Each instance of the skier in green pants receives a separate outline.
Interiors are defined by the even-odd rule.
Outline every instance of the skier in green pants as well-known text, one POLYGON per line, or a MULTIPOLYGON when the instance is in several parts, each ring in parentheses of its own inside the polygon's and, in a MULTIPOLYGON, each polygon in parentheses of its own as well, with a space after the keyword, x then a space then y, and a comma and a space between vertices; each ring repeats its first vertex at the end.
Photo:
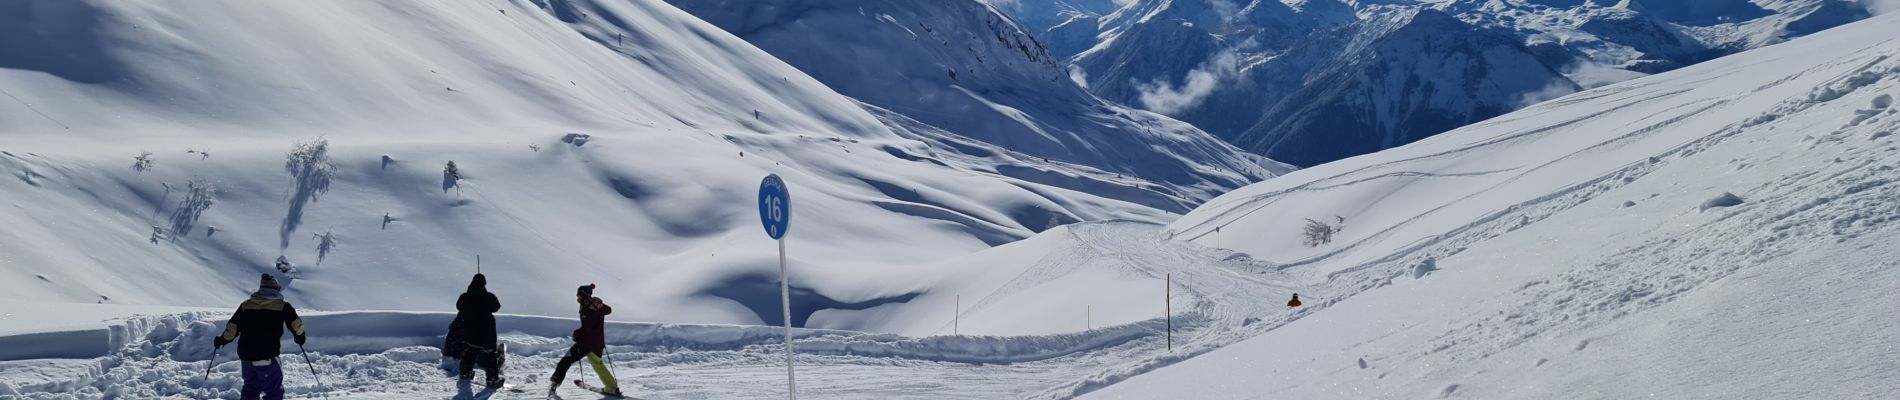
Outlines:
POLYGON ((559 362, 551 380, 550 392, 557 388, 565 378, 569 367, 583 358, 587 359, 602 380, 603 386, 598 392, 619 397, 620 393, 616 380, 601 358, 605 348, 604 327, 604 317, 612 313, 612 308, 608 306, 600 299, 592 296, 597 285, 589 284, 576 289, 577 302, 581 305, 580 312, 581 327, 573 332, 574 344, 559 362))

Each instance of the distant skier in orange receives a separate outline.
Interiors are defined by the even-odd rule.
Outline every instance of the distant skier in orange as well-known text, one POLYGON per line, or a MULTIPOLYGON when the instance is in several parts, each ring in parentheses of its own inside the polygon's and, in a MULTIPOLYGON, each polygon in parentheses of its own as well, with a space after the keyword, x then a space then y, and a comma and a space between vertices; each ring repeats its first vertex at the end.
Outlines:
POLYGON ((1288 307, 1292 308, 1296 307, 1300 307, 1302 304, 1297 293, 1294 293, 1292 298, 1287 304, 1288 307))

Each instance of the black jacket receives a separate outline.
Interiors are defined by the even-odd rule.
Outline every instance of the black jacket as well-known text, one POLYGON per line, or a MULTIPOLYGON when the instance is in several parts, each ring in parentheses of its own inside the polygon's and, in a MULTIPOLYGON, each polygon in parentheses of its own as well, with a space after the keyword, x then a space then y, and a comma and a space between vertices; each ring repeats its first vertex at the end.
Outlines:
POLYGON ((459 297, 456 306, 464 339, 467 345, 482 350, 491 350, 496 348, 497 334, 495 314, 500 308, 498 298, 485 289, 485 278, 478 273, 469 286, 468 290, 459 297))
POLYGON ((292 305, 284 300, 276 289, 261 289, 241 305, 228 322, 224 333, 213 341, 216 346, 222 346, 236 340, 240 358, 245 361, 255 361, 276 358, 280 353, 279 347, 285 327, 293 333, 295 342, 301 345, 305 340, 305 332, 303 324, 292 305))

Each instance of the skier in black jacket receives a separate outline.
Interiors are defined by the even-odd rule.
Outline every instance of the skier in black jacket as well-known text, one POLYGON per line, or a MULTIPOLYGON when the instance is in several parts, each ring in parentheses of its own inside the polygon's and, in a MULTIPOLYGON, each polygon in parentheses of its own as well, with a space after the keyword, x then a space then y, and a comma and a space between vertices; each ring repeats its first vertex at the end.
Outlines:
POLYGON ((284 328, 288 328, 293 334, 294 341, 301 347, 306 340, 304 327, 293 306, 283 299, 280 286, 270 273, 262 274, 259 290, 253 293, 230 318, 223 334, 213 339, 214 348, 219 348, 234 341, 238 342, 238 353, 242 362, 241 373, 244 383, 241 390, 241 399, 250 400, 262 398, 268 400, 282 400, 284 395, 282 367, 277 358, 280 353, 279 345, 284 328))
POLYGON ((502 348, 498 347, 495 313, 499 311, 500 305, 497 297, 485 289, 486 280, 484 275, 477 273, 473 278, 466 292, 459 297, 456 305, 461 333, 466 343, 466 348, 459 358, 460 380, 472 380, 474 369, 478 364, 485 372, 487 385, 493 388, 504 383, 501 371, 503 357, 502 348))

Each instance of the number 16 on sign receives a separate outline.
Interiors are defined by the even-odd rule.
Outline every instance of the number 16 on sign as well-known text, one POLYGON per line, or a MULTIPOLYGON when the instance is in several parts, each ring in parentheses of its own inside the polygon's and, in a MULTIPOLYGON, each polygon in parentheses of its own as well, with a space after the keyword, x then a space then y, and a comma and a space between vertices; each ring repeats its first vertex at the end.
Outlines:
POLYGON ((759 192, 759 210, 763 226, 768 236, 778 242, 781 279, 781 297, 785 331, 785 342, 788 382, 788 398, 795 399, 796 390, 793 366, 793 357, 792 321, 789 300, 789 280, 786 270, 785 242, 784 237, 789 227, 790 211, 790 202, 788 190, 784 182, 778 175, 772 174, 763 179, 759 192))

